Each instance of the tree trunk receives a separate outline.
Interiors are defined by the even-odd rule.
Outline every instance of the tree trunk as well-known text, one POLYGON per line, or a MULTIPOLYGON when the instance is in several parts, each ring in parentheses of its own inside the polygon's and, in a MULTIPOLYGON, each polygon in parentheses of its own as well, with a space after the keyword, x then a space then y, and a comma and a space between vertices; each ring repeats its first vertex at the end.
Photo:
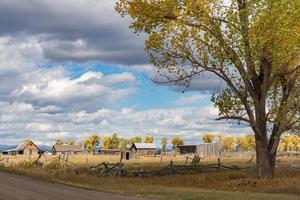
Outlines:
POLYGON ((265 142, 258 138, 256 138, 256 156, 257 174, 258 178, 272 178, 274 177, 275 163, 276 155, 272 155, 271 156, 270 151, 267 145, 265 142))

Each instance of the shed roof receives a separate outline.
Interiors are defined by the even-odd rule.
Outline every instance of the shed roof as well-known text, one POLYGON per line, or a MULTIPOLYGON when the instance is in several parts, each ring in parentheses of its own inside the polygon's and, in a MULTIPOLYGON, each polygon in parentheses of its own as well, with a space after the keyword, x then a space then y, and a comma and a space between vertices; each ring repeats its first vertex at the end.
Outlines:
POLYGON ((121 152, 121 150, 119 149, 100 149, 99 152, 121 152))
POLYGON ((132 147, 133 145, 138 149, 156 149, 157 147, 155 143, 133 143, 132 147))
POLYGON ((68 145, 62 144, 64 145, 53 145, 52 151, 56 150, 54 151, 59 152, 66 152, 71 151, 76 152, 80 152, 82 151, 81 146, 82 145, 68 145))
POLYGON ((214 142, 210 143, 206 143, 192 144, 188 144, 178 145, 183 147, 186 146, 195 146, 208 145, 214 145, 219 144, 217 142, 214 142))
POLYGON ((8 150, 3 150, 2 153, 9 152, 13 152, 17 150, 15 149, 6 149, 8 150))
POLYGON ((21 144, 20 142, 16 148, 17 151, 23 151, 29 144, 33 144, 38 150, 40 150, 32 141, 28 140, 29 141, 22 141, 21 144))

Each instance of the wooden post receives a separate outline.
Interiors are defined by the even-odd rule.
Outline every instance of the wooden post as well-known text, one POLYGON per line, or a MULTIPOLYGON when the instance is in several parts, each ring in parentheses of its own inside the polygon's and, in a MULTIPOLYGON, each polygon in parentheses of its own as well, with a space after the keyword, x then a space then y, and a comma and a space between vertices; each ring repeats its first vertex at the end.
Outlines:
POLYGON ((173 175, 173 161, 171 159, 169 166, 169 174, 170 176, 173 175))
POLYGON ((187 155, 186 160, 186 165, 187 165, 189 157, 187 155))
POLYGON ((120 162, 118 163, 122 163, 123 157, 123 153, 124 152, 120 151, 120 162))
POLYGON ((162 165, 162 151, 161 154, 160 159, 161 167, 162 165))
POLYGON ((198 155, 197 161, 197 165, 199 165, 201 157, 199 156, 198 155))
POLYGON ((218 157, 218 169, 222 168, 221 167, 221 157, 218 157))
POLYGON ((68 159, 70 151, 68 151, 66 157, 65 161, 66 160, 67 163, 68 161, 68 159))

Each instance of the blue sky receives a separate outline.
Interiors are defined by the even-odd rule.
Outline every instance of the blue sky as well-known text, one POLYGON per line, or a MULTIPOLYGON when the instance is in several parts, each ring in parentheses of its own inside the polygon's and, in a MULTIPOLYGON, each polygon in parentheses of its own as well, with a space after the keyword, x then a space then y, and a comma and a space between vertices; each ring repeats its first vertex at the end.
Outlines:
MULTIPOLYGON (((181 92, 169 86, 161 84, 157 84, 152 81, 148 73, 143 72, 122 67, 116 65, 93 61, 92 63, 88 64, 67 63, 62 63, 65 69, 67 69, 70 73, 70 78, 75 79, 79 77, 85 73, 90 71, 99 72, 103 73, 105 75, 109 75, 121 73, 128 72, 134 75, 137 83, 135 84, 137 88, 136 92, 128 98, 118 102, 112 106, 117 109, 121 109, 124 107, 129 107, 134 108, 138 111, 143 111, 148 109, 163 108, 170 108, 168 109, 176 108, 184 106, 193 107, 207 107, 212 105, 210 100, 211 94, 206 91, 195 91, 181 92), (202 96, 201 100, 190 103, 186 105, 180 105, 176 104, 176 100, 180 98, 192 97, 193 96, 202 96)), ((56 65, 51 64, 46 66, 51 68, 56 65)), ((182 90, 186 89, 184 86, 182 90)), ((123 85, 118 87, 124 87, 123 85)))
POLYGON ((245 126, 241 126, 223 121, 214 121, 219 113, 210 101, 211 93, 220 91, 222 87, 219 79, 211 74, 206 74, 193 81, 191 87, 187 88, 171 85, 162 85, 154 84, 149 78, 153 73, 153 66, 148 61, 144 46, 145 35, 138 36, 128 29, 129 19, 120 17, 114 10, 115 0, 88 1, 56 0, 29 0, 25 3, 13 1, 0 1, 0 144, 15 144, 25 138, 30 138, 39 144, 51 144, 57 139, 74 139, 79 142, 90 135, 96 133, 103 137, 116 132, 122 137, 153 135, 157 144, 162 136, 181 136, 189 143, 196 143, 200 141, 203 134, 208 132, 235 135, 249 133, 250 129, 245 126))

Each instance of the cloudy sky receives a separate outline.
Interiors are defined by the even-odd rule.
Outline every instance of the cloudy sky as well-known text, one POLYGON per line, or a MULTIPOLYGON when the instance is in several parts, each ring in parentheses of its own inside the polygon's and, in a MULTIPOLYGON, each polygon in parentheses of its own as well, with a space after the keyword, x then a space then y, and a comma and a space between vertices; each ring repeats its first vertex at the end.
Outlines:
POLYGON ((144 50, 144 43, 145 35, 138 36, 128 29, 130 20, 119 16, 114 10, 115 0, 0 0, 0 144, 17 144, 21 139, 30 138, 39 144, 52 144, 55 139, 75 139, 79 142, 85 137, 95 133, 105 136, 115 132, 124 137, 154 135, 158 144, 161 137, 178 135, 184 137, 189 144, 199 142, 202 134, 208 132, 228 134, 243 134, 251 132, 247 127, 224 121, 215 121, 217 111, 210 102, 211 94, 220 90, 220 80, 210 75, 204 75, 192 83, 191 87, 184 94, 181 87, 155 85, 149 79, 153 69, 144 50))

